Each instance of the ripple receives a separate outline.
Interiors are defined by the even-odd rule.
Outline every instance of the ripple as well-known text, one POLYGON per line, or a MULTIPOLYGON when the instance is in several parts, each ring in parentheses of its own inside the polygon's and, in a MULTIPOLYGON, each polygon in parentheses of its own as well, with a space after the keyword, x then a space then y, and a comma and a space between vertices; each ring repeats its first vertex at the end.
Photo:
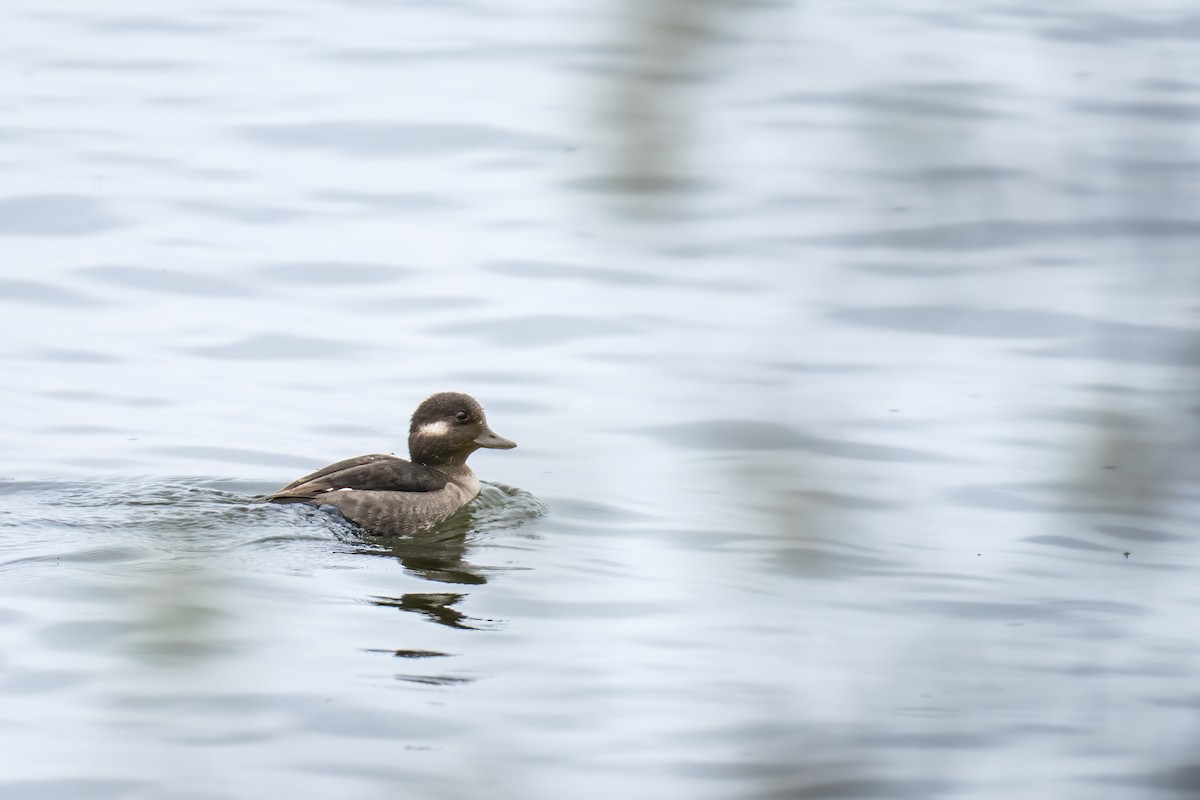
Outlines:
POLYGON ((1055 241, 1084 239, 1093 240, 1131 239, 1166 240, 1200 240, 1200 222, 1158 218, 1115 218, 1077 221, 1051 222, 1002 220, 954 223, 916 228, 908 228, 824 236, 801 237, 793 240, 800 243, 833 245, 844 247, 878 247, 946 251, 993 250, 1034 245, 1055 241))
POLYGON ((360 210, 419 212, 424 211, 439 211, 464 206, 461 201, 451 199, 445 196, 425 193, 374 192, 358 191, 335 191, 329 190, 311 194, 312 199, 329 203, 339 204, 360 210))
POLYGON ((54 390, 39 393, 40 396, 66 401, 87 404, 96 404, 115 405, 144 408, 155 407, 166 407, 176 404, 173 400, 158 397, 136 396, 123 396, 84 390, 54 390))
POLYGON ((191 21, 169 20, 162 17, 112 16, 87 23, 91 29, 108 34, 160 34, 192 36, 231 32, 237 30, 233 25, 191 21))
POLYGON ((307 212, 288 207, 275 206, 221 203, 197 200, 175 202, 178 208, 205 216, 230 222, 255 225, 264 224, 269 225, 295 221, 310 216, 307 212))
POLYGON ((29 357, 34 360, 45 361, 53 363, 90 364, 106 364, 127 363, 127 359, 110 354, 91 350, 56 348, 45 348, 29 352, 29 357))
POLYGON ((1168 123, 1193 122, 1200 119, 1200 103, 1158 102, 1146 101, 1136 102, 1088 101, 1077 103, 1073 106, 1078 111, 1093 115, 1105 115, 1136 118, 1140 120, 1153 120, 1168 123))
POLYGON ((355 158, 385 158, 448 155, 491 150, 512 150, 535 151, 560 147, 551 139, 510 129, 483 125, 451 124, 411 124, 377 121, 343 121, 292 124, 242 126, 233 130, 243 137, 270 146, 327 150, 355 158))
POLYGON ((33 280, 0 279, 0 301, 69 307, 103 306, 108 303, 77 291, 33 280))
POLYGON ((706 280, 679 278, 647 271, 641 272, 613 268, 587 267, 568 263, 535 261, 503 261, 486 264, 481 268, 485 271, 505 276, 544 280, 566 280, 621 287, 660 286, 726 291, 753 288, 748 284, 727 280, 706 280))
POLYGON ((436 326, 429 330, 436 333, 478 337, 499 345, 518 347, 536 347, 559 344, 582 339, 629 335, 635 332, 634 326, 622 322, 561 315, 533 315, 524 317, 436 326))
POLYGON ((908 448, 807 436, 785 425, 754 420, 715 419, 706 421, 638 429, 636 432, 667 442, 675 446, 701 450, 728 451, 795 450, 857 460, 926 463, 948 460, 934 453, 908 448))
POLYGON ((1029 339, 1075 337, 1086 335, 1094 331, 1094 324, 1091 320, 1072 314, 1033 310, 974 308, 926 305, 889 307, 849 308, 833 311, 830 315, 835 319, 863 327, 971 337, 1029 339))
POLYGON ((82 268, 77 272, 106 284, 127 287, 148 291, 184 296, 232 297, 245 295, 249 293, 245 287, 234 282, 223 279, 181 271, 173 268, 156 268, 112 265, 82 268))
POLYGON ((258 273, 274 280, 287 283, 292 282, 303 285, 358 286, 376 285, 393 282, 419 272, 415 268, 382 263, 340 261, 297 261, 271 264, 257 269, 258 273))
POLYGON ((1013 118, 1013 114, 978 105, 959 102, 951 102, 926 96, 924 92, 878 91, 846 91, 842 92, 805 92, 789 94, 777 99, 780 104, 841 107, 860 112, 864 110, 898 115, 953 120, 967 120, 974 121, 1013 118))
POLYGON ((103 204, 92 197, 68 194, 37 194, 11 197, 0 199, 0 235, 61 237, 78 236, 117 229, 126 225, 126 221, 106 211, 103 204))
POLYGON ((230 360, 304 360, 318 358, 348 358, 354 353, 361 353, 373 347, 363 343, 346 344, 330 340, 284 334, 261 334, 225 344, 183 348, 183 352, 207 358, 230 360))
POLYGON ((200 64, 168 59, 58 59, 39 63, 40 68, 65 71, 137 73, 146 74, 187 71, 197 69, 200 64))
POLYGON ((58 798, 85 798, 89 800, 126 800, 133 798, 162 796, 167 788, 148 781, 110 778, 83 778, 65 779, 3 780, 0 784, 0 800, 54 800, 58 798))

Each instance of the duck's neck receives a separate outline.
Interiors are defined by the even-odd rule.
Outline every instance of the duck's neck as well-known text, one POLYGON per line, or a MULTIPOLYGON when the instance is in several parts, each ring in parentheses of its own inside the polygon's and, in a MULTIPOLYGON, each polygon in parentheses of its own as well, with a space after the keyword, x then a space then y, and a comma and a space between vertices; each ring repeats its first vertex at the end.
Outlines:
POLYGON ((470 482, 477 479, 472 469, 465 463, 458 463, 454 464, 433 464, 427 465, 445 475, 452 480, 458 483, 470 482))

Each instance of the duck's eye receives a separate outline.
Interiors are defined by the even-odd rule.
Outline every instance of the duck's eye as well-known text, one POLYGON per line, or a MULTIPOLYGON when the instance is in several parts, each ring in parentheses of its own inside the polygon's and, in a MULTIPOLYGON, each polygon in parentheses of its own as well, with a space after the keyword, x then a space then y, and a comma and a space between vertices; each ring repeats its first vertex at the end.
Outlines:
POLYGON ((470 417, 469 412, 459 410, 455 415, 456 419, 461 422, 466 422, 470 417))

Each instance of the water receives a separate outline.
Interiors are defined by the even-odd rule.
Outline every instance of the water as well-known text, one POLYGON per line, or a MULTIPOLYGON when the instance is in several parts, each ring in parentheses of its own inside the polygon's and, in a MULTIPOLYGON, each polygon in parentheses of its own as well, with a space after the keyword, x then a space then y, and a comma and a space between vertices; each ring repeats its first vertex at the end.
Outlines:
POLYGON ((0 353, 5 369, 0 435, 0 798, 448 797, 1131 798, 1191 796, 1200 786, 1196 758, 1195 409, 1198 71, 1195 15, 1185 7, 826 3, 697 4, 672 25, 670 5, 335 3, 174 3, 171 11, 64 1, 10 7, 0 74, 0 353), (375 540, 316 510, 255 504, 254 498, 336 458, 402 448, 411 408, 437 390, 470 391, 517 451, 477 453, 472 464, 489 485, 479 503, 439 531, 405 540, 375 540))

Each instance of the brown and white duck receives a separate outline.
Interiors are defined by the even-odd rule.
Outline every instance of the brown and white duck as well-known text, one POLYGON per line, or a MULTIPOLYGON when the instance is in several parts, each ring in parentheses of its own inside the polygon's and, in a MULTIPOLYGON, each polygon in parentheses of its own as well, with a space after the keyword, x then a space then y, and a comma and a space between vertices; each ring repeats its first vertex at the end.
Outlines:
POLYGON ((347 519, 367 531, 379 534, 399 534, 425 530, 448 518, 478 495, 481 483, 465 460, 479 448, 512 449, 517 444, 494 433, 488 426, 482 406, 468 394, 445 392, 432 395, 418 406, 411 419, 408 443, 411 461, 394 455, 374 454, 339 461, 296 480, 263 499, 277 503, 306 503, 316 506, 333 506, 347 519))

